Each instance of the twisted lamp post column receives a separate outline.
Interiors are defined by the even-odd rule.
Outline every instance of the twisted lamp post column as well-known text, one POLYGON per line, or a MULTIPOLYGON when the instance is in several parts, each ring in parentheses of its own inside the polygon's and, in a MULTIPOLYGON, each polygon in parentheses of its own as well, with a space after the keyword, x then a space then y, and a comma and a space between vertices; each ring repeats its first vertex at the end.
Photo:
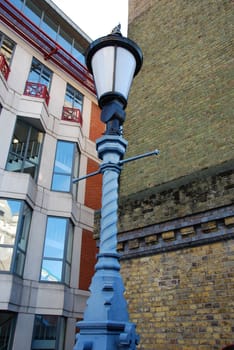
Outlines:
POLYGON ((99 105, 102 110, 101 119, 106 125, 105 135, 96 141, 97 150, 99 157, 102 161, 100 169, 103 175, 100 241, 98 259, 90 288, 91 294, 87 302, 87 306, 84 315, 84 320, 78 323, 80 330, 74 350, 135 350, 139 339, 135 329, 135 324, 129 322, 129 318, 126 301, 124 297, 124 287, 120 271, 119 255, 117 251, 118 198, 118 186, 121 164, 128 142, 122 137, 122 125, 125 119, 125 108, 127 104, 127 99, 132 80, 141 68, 142 62, 142 54, 138 46, 128 38, 123 38, 118 27, 109 36, 98 39, 91 44, 86 55, 87 68, 93 73, 97 91, 99 105))

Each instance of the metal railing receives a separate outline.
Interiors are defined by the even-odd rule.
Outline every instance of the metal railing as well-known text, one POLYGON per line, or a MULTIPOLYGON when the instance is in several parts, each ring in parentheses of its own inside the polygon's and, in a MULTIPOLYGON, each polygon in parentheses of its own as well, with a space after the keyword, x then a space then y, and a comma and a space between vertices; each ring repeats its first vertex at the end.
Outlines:
POLYGON ((96 90, 94 84, 92 76, 88 71, 86 67, 81 64, 78 60, 60 46, 42 30, 37 26, 27 17, 12 4, 7 0, 0 0, 0 20, 1 20, 22 38, 43 54, 45 59, 52 61, 55 64, 61 69, 73 77, 74 79, 80 83, 92 93, 96 95, 96 90))
POLYGON ((62 120, 70 121, 78 123, 81 125, 82 125, 82 117, 81 112, 80 110, 76 108, 66 107, 64 105, 62 115, 62 120))
POLYGON ((29 96, 40 98, 43 98, 45 101, 47 105, 48 105, 50 97, 49 94, 48 90, 46 85, 38 83, 31 82, 27 81, 26 84, 24 92, 24 95, 29 96))

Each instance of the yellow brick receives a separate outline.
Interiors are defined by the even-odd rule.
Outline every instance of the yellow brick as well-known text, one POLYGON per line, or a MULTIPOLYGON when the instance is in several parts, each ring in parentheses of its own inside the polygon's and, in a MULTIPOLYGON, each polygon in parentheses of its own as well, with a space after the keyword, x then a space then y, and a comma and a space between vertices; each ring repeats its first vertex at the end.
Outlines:
POLYGON ((225 217, 224 223, 225 221, 225 225, 229 226, 227 225, 233 225, 234 223, 234 216, 226 218, 225 217))
POLYGON ((206 233, 208 233, 216 230, 217 229, 217 225, 215 221, 209 221, 211 222, 203 223, 201 225, 202 231, 206 233))
POLYGON ((162 236, 163 240, 171 240, 175 239, 175 232, 173 231, 170 231, 162 233, 162 236))
POLYGON ((135 249, 139 247, 139 243, 138 239, 133 239, 135 240, 130 240, 128 243, 128 248, 131 249, 135 249))
POLYGON ((157 239, 157 235, 153 235, 145 237, 145 243, 147 244, 151 244, 157 242, 158 238, 157 239))
POLYGON ((180 231, 181 235, 184 236, 190 236, 195 234, 195 231, 193 226, 189 226, 189 227, 182 228, 180 231))

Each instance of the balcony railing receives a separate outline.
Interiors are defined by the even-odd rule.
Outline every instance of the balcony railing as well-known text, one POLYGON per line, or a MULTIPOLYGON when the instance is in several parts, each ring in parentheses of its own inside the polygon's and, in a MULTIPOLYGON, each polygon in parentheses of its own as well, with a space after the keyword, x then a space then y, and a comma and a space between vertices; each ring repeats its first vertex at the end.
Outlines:
POLYGON ((25 90, 24 91, 24 95, 29 96, 40 98, 43 98, 45 101, 47 105, 48 105, 50 97, 47 88, 47 86, 39 83, 30 82, 26 82, 25 90))
POLYGON ((0 70, 4 77, 6 81, 7 81, 10 71, 10 69, 4 55, 0 53, 0 70))
POLYGON ((60 46, 50 37, 12 4, 7 0, 0 0, 0 5, 1 9, 0 14, 0 20, 1 20, 22 38, 24 39, 35 48, 41 52, 45 59, 50 59, 50 61, 57 65, 64 71, 71 76, 80 83, 92 93, 96 95, 96 90, 94 86, 94 82, 92 76, 88 71, 86 67, 81 64, 78 60, 60 46))
POLYGON ((82 124, 82 117, 81 112, 80 110, 76 108, 66 107, 65 106, 63 107, 62 120, 63 120, 75 122, 80 124, 81 126, 82 124))

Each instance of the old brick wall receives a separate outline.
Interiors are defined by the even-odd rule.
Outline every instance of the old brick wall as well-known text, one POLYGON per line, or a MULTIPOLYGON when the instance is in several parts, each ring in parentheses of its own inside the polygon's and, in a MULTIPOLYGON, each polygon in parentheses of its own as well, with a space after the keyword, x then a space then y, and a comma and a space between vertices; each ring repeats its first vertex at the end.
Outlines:
POLYGON ((144 56, 143 68, 134 80, 127 109, 127 117, 124 126, 124 134, 129 143, 126 157, 159 148, 161 152, 159 160, 153 157, 126 164, 121 175, 121 196, 126 196, 184 176, 202 169, 229 161, 234 158, 233 90, 232 85, 234 68, 233 63, 233 22, 234 18, 233 1, 229 0, 195 0, 191 1, 183 0, 159 0, 150 2, 142 0, 141 8, 145 2, 150 5, 131 22, 129 28, 129 37, 138 43, 142 49, 144 56))
POLYGON ((120 182, 119 228, 118 246, 131 321, 136 322, 141 341, 138 350, 220 350, 226 345, 234 342, 234 241, 234 139, 233 92, 232 85, 234 68, 233 63, 233 33, 232 29, 234 17, 233 1, 229 0, 129 0, 130 16, 129 37, 138 43, 144 54, 143 68, 134 80, 127 109, 127 117, 124 126, 124 135, 129 143, 126 158, 158 148, 161 152, 160 157, 153 157, 126 164, 122 172, 120 182))
POLYGON ((225 207, 234 203, 234 166, 233 161, 229 161, 221 166, 211 167, 205 170, 196 172, 182 178, 141 191, 120 199, 119 204, 119 233, 124 232, 138 228, 143 228, 157 223, 169 221, 175 219, 221 207, 225 207))
POLYGON ((210 245, 206 245, 174 251, 164 253, 151 256, 141 257, 122 261, 122 274, 124 278, 126 290, 126 297, 128 301, 131 320, 137 324, 137 330, 141 337, 138 350, 221 350, 225 345, 234 342, 234 273, 232 268, 234 256, 234 240, 223 241, 210 245))

